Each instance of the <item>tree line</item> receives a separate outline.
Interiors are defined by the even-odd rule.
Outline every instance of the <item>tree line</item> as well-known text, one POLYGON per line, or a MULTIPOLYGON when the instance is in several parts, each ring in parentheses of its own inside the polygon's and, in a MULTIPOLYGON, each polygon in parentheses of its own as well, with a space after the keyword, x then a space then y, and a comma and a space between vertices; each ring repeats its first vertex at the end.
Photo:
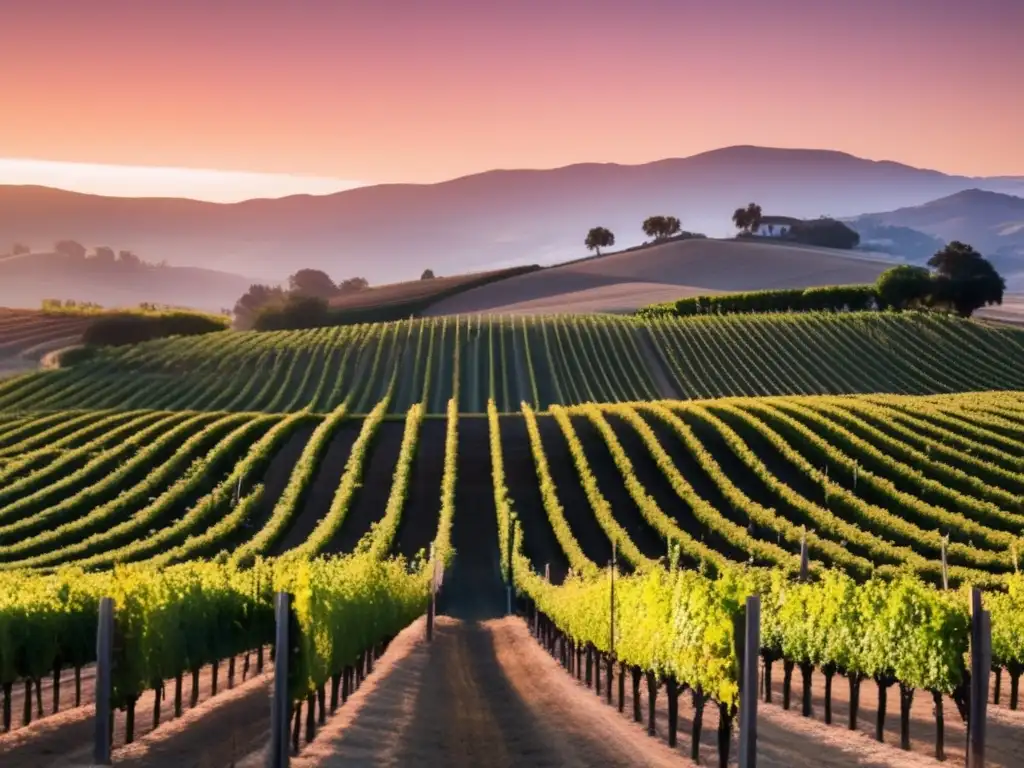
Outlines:
MULTIPOLYGON (((53 252, 75 261, 88 261, 103 264, 117 264, 133 266, 149 266, 164 267, 168 266, 166 261, 155 263, 145 261, 132 250, 123 249, 115 251, 112 247, 104 245, 94 247, 91 252, 86 246, 75 240, 65 239, 54 242, 53 252)), ((17 242, 11 247, 10 256, 17 256, 29 255, 33 252, 28 244, 17 242)))
MULTIPOLYGON (((365 277, 346 278, 336 284, 327 273, 319 269, 304 268, 289 276, 286 287, 254 283, 235 304, 233 311, 236 328, 243 329, 269 330, 279 327, 311 327, 323 324, 328 314, 331 300, 365 290, 371 286, 365 277)), ((436 279, 432 269, 426 269, 421 275, 421 280, 436 279)))
MULTIPOLYGON (((810 245, 847 249, 855 248, 860 242, 860 235, 846 224, 826 216, 813 220, 795 220, 779 238, 810 245)), ((679 236, 687 236, 692 233, 682 232, 680 218, 669 215, 654 215, 645 219, 642 224, 643 233, 657 243, 679 236)), ((752 202, 746 206, 735 209, 731 217, 740 237, 753 237, 762 230, 764 218, 762 208, 759 204, 752 202)), ((601 249, 613 247, 616 241, 614 233, 604 226, 590 228, 583 243, 587 249, 601 256, 601 249)), ((768 231, 774 235, 774 225, 768 225, 768 231)))

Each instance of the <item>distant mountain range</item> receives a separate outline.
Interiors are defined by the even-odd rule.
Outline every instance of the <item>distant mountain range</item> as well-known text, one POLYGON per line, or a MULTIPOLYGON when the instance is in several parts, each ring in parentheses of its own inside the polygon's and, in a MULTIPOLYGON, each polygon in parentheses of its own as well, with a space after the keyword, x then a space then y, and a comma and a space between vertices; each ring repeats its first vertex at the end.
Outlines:
POLYGON ((730 214, 737 206, 757 200, 767 215, 852 217, 870 211, 904 209, 971 189, 1024 196, 1024 177, 970 178, 888 162, 869 161, 840 152, 741 146, 641 165, 583 164, 550 170, 497 170, 430 185, 394 184, 365 187, 325 196, 304 195, 223 205, 182 199, 109 198, 38 187, 0 186, 0 243, 27 242, 37 250, 49 249, 56 239, 73 238, 88 246, 113 245, 179 266, 201 267, 279 281, 301 266, 323 268, 337 280, 359 274, 374 284, 418 277, 425 268, 447 274, 525 263, 550 263, 585 255, 582 242, 590 226, 605 225, 615 232, 620 247, 643 241, 640 225, 645 216, 662 213, 679 216, 684 229, 722 237, 731 231, 730 214))
POLYGON ((976 189, 965 190, 918 206, 900 208, 889 212, 865 214, 848 220, 849 224, 861 234, 862 246, 874 250, 885 250, 905 257, 912 261, 923 261, 948 241, 959 240, 968 243, 991 260, 1015 290, 1024 290, 1024 197, 976 189))

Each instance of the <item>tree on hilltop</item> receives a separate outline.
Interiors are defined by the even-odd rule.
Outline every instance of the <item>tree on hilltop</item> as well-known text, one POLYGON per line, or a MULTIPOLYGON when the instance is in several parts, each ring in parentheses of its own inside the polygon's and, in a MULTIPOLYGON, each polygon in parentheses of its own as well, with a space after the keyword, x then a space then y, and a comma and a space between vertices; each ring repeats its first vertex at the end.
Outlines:
POLYGON ((423 280, 431 279, 435 279, 435 275, 432 269, 427 268, 422 274, 420 279, 423 280))
POLYGON ((319 298, 326 300, 336 295, 338 291, 331 278, 324 272, 320 270, 306 268, 299 270, 290 276, 288 281, 290 293, 299 296, 319 298))
POLYGON ((642 227, 643 231, 648 237, 652 237, 658 240, 663 240, 677 234, 681 231, 681 225, 680 220, 674 216, 655 215, 647 218, 643 223, 642 227))
POLYGON ((342 293, 348 293, 360 291, 369 287, 369 283, 367 279, 362 277, 353 277, 341 281, 338 285, 338 291, 342 293))
POLYGON ((747 234, 751 234, 757 231, 760 227, 763 216, 761 206, 751 201, 746 208, 737 208, 732 215, 732 220, 734 224, 738 229, 747 234))
POLYGON ((935 270, 933 297, 934 303, 947 305, 965 317, 970 316, 975 310, 987 305, 1002 304, 1005 282, 989 261, 972 247, 959 241, 953 241, 933 256, 927 264, 935 270))
POLYGON ((87 253, 87 249, 81 244, 73 240, 62 240, 55 243, 54 250, 57 253, 76 260, 85 260, 87 253))
POLYGON ((615 242, 615 236, 611 231, 603 227, 595 227, 589 230, 585 240, 585 245, 588 250, 596 251, 597 256, 601 255, 600 249, 614 246, 615 242))
POLYGON ((116 261, 116 256, 113 248, 106 246, 98 246, 94 248, 93 258, 96 262, 111 264, 116 261))

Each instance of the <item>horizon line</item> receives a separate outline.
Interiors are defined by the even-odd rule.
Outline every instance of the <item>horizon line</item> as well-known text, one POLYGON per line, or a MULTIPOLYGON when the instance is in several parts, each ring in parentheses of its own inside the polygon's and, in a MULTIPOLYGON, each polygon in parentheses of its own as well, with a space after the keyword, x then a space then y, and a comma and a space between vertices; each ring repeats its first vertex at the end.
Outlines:
POLYGON ((834 154, 879 164, 894 164, 917 170, 977 180, 1024 179, 1013 174, 986 176, 965 175, 915 166, 897 160, 868 158, 838 149, 737 144, 719 147, 683 156, 665 157, 639 163, 620 163, 612 161, 584 161, 549 167, 492 168, 429 182, 371 182, 301 174, 171 166, 158 166, 54 160, 22 157, 0 157, 0 186, 33 186, 80 194, 117 198, 152 199, 172 199, 225 204, 300 196, 326 196, 364 187, 383 186, 435 186, 486 174, 516 172, 536 173, 588 166, 612 166, 634 168, 665 162, 690 159, 718 152, 747 149, 834 154))

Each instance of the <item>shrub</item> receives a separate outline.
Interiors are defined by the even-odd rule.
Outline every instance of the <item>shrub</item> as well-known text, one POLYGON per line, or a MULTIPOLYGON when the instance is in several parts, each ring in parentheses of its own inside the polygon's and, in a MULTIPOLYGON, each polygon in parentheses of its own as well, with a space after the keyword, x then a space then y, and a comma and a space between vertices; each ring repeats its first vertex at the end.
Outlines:
POLYGON ((636 314, 643 317, 664 316, 685 316, 703 314, 720 314, 750 312, 837 311, 859 311, 875 309, 878 303, 874 285, 851 285, 757 291, 685 298, 678 301, 652 305, 637 310, 636 314))
POLYGON ((161 314, 117 313, 99 317, 90 323, 83 334, 83 341, 86 345, 113 346, 137 343, 170 336, 196 335, 227 330, 229 318, 185 312, 169 312, 161 314))

